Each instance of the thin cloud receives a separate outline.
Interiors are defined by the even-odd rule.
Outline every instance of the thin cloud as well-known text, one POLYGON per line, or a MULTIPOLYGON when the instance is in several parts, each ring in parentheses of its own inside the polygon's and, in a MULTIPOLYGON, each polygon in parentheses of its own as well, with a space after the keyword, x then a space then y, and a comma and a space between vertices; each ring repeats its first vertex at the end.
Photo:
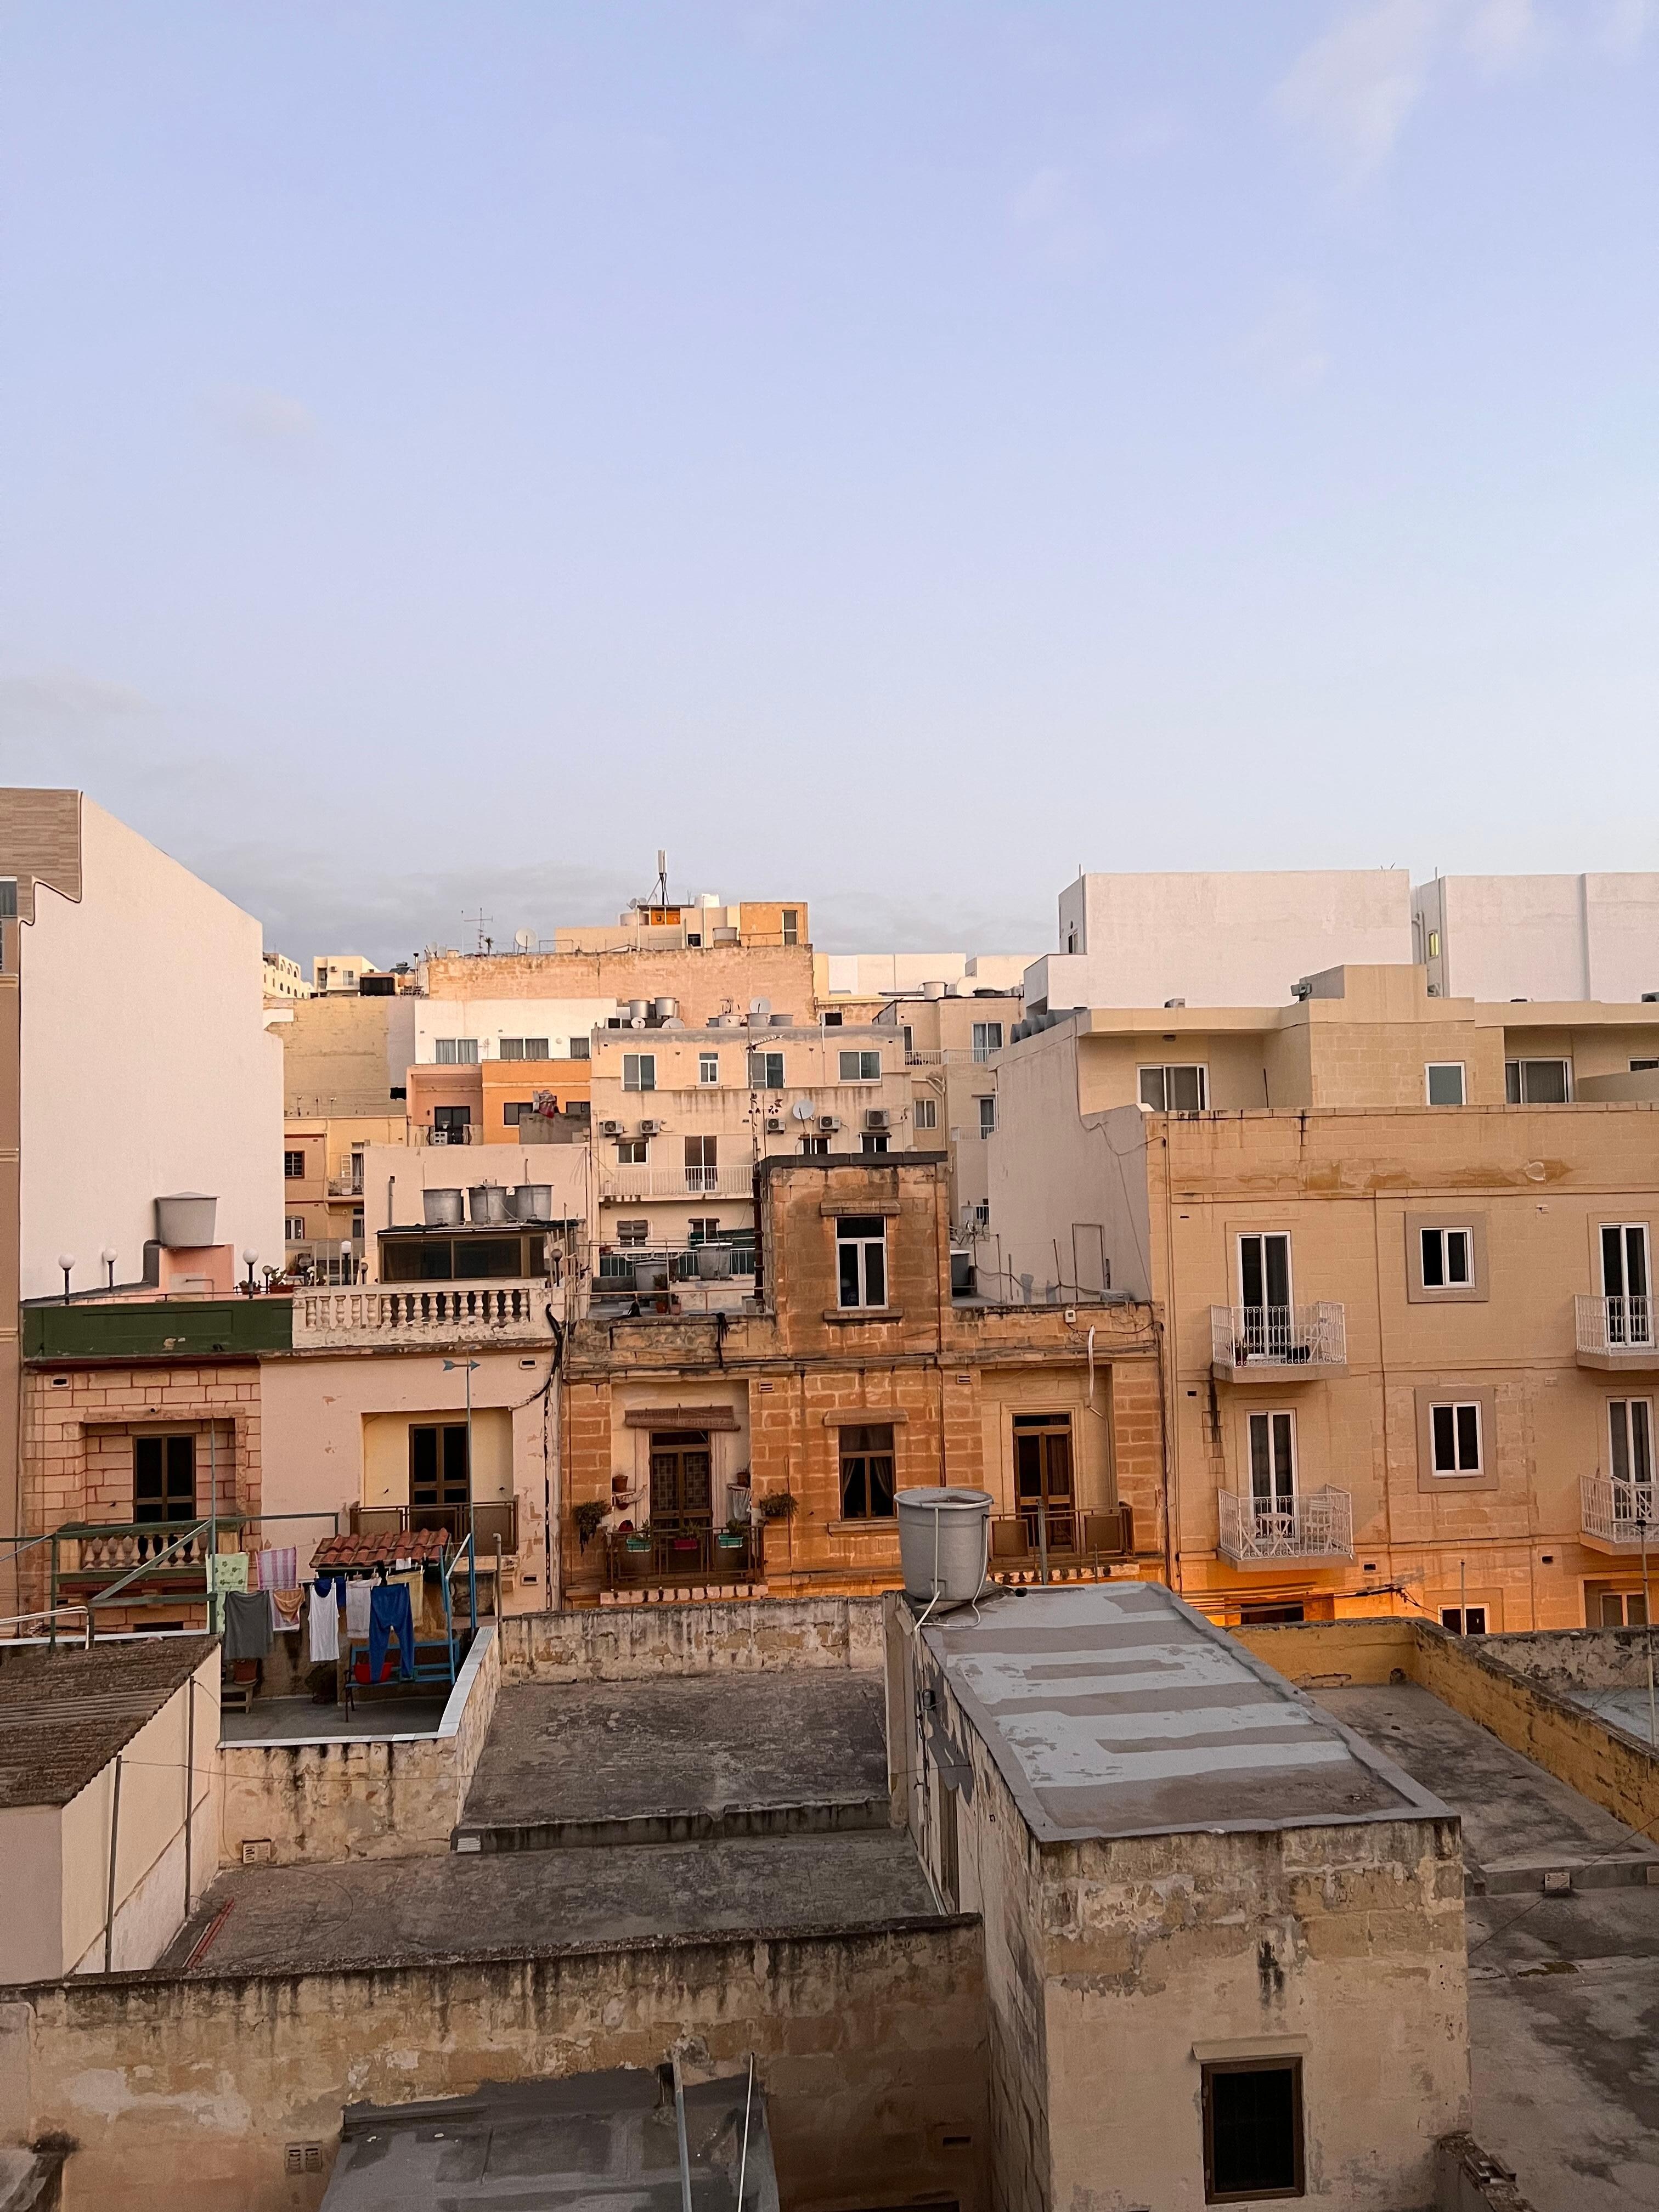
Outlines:
POLYGON ((300 400, 274 390, 255 387, 222 387, 208 395, 209 412, 223 435, 246 453, 260 459, 289 463, 309 458, 319 442, 319 423, 310 410, 300 400))
POLYGON ((1016 235, 1024 240, 1037 259, 1053 268, 1074 266, 1089 257, 1097 241, 1097 232, 1083 195, 1068 173, 1056 166, 1045 166, 1030 175, 1013 193, 1008 204, 1008 219, 1016 235))
POLYGON ((1610 0, 1601 25, 1600 42, 1607 52, 1621 59, 1632 57, 1642 45, 1653 16, 1651 0, 1610 0))
POLYGON ((1278 88, 1274 102, 1286 119, 1311 131, 1352 173, 1363 176, 1386 160, 1424 91, 1443 12, 1437 0, 1380 0, 1380 3, 1348 15, 1306 49, 1278 88))
POLYGON ((1542 29, 1530 0, 1483 0, 1468 26, 1463 42, 1466 49, 1486 70, 1494 73, 1524 66, 1538 57, 1545 43, 1542 29))

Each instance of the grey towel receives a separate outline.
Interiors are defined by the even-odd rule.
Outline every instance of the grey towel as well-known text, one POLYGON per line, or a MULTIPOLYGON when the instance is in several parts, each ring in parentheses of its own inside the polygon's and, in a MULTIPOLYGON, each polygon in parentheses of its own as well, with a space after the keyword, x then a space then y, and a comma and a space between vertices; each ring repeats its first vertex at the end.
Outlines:
POLYGON ((225 1593, 222 1601, 225 1607, 225 1651, 231 1661, 264 1659, 270 1655, 271 1645, 270 1605, 265 1592, 244 1593, 231 1591, 225 1593))

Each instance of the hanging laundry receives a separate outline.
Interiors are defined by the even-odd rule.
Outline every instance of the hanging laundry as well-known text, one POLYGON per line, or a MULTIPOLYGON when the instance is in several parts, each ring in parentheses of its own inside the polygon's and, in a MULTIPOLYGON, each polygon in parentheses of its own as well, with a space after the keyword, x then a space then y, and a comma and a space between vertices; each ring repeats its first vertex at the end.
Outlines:
POLYGON ((227 1591, 222 1601, 226 1613, 225 1654, 232 1662, 264 1659, 270 1656, 271 1645, 270 1609, 268 1596, 261 1592, 227 1591))
POLYGON ((362 1639, 370 1634, 371 1599, 374 1585, 366 1581, 349 1581, 346 1586, 346 1626, 349 1638, 362 1639))
POLYGON ((210 1601, 209 1605, 210 1632, 225 1633, 225 1610, 222 1593, 247 1591, 250 1564, 248 1555, 242 1553, 214 1553, 208 1558, 210 1601))
POLYGON ((413 1622, 409 1589, 404 1583, 391 1583, 372 1587, 370 1625, 368 1633, 368 1672, 370 1682, 379 1680, 390 1637, 395 1635, 398 1644, 400 1677, 405 1680, 413 1679, 415 1671, 413 1622))
POLYGON ((310 1660, 313 1664, 337 1661, 339 1648, 339 1610, 332 1586, 326 1577, 320 1577, 311 1590, 308 1607, 307 1630, 310 1660))
POLYGON ((304 1593, 298 1588, 273 1588, 268 1593, 271 1613, 273 1631, 278 1632, 295 1632, 298 1631, 304 1606, 304 1593))
POLYGON ((258 1587, 264 1589, 289 1589, 298 1586, 297 1547, 263 1548, 258 1556, 258 1587))

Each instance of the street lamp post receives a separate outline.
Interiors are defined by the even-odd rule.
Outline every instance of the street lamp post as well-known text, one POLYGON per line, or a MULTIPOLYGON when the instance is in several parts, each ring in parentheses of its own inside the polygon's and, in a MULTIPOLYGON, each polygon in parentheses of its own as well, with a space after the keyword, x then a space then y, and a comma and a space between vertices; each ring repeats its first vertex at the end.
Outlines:
MULTIPOLYGON (((481 1364, 475 1360, 460 1361, 447 1359, 442 1362, 443 1371, 465 1370, 465 1381, 466 1459, 466 1498, 465 1504, 469 1557, 469 1604, 470 1626, 476 1634, 477 1623, 477 1558, 474 1498, 472 1405, 471 1373, 481 1364)), ((495 1603, 499 1613, 500 1593, 497 1589, 495 1603)))

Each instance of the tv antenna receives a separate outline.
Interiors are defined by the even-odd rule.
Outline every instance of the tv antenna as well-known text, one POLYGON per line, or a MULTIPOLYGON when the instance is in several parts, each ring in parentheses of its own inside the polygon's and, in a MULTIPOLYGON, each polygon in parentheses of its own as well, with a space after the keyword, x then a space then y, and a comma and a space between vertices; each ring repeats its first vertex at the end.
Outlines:
POLYGON ((493 917, 489 916, 481 907, 475 917, 464 913, 462 919, 475 921, 477 931, 477 951, 481 954, 489 953, 493 948, 493 938, 487 933, 487 926, 493 921, 493 917))

